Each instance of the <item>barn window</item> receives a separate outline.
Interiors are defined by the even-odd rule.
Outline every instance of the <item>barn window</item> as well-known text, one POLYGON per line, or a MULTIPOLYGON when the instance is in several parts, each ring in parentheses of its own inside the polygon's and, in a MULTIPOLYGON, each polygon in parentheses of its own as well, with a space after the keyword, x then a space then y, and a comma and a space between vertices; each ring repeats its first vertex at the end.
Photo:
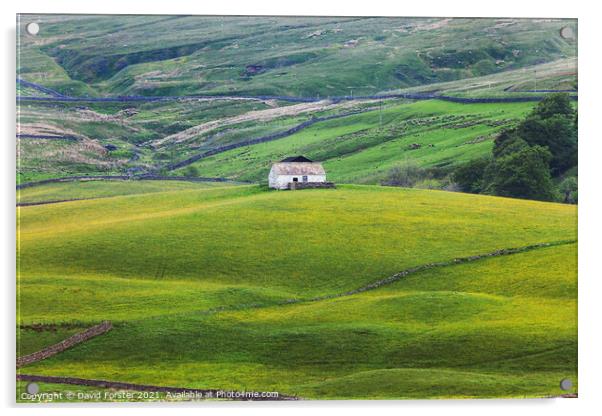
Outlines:
POLYGON ((293 179, 293 182, 298 182, 298 178, 297 177, 293 177, 292 181, 293 179))
POLYGON ((305 176, 302 177, 302 181, 304 182, 308 182, 308 176, 303 175, 305 176))

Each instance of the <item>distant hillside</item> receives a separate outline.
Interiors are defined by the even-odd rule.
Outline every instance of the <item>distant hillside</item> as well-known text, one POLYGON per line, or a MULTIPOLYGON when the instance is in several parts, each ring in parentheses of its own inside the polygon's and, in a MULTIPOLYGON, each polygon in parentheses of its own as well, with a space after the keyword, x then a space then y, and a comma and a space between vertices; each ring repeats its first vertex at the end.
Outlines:
POLYGON ((303 154, 324 162, 331 178, 337 182, 380 183, 397 164, 411 159, 423 168, 448 170, 457 165, 489 154, 497 132, 513 125, 533 107, 532 103, 481 104, 473 99, 539 99, 550 90, 577 90, 576 40, 560 37, 561 27, 576 27, 576 21, 541 19, 348 18, 203 17, 183 16, 94 16, 22 15, 21 27, 29 21, 39 21, 41 29, 37 37, 19 33, 18 78, 19 109, 18 182, 25 182, 65 176, 143 174, 225 177, 253 181, 264 181, 271 163, 291 154, 303 154), (417 102, 401 98, 375 99, 364 96, 385 93, 421 94, 418 98, 446 95, 452 99, 473 100, 470 104, 430 101, 417 102), (72 97, 113 97, 121 102, 64 102, 62 94, 72 97), (142 100, 131 95, 164 96, 165 101, 142 100), (180 99, 191 94, 228 96, 199 99, 180 99), (327 99, 331 96, 346 96, 354 99, 327 99))
POLYGON ((22 16, 23 24, 34 20, 41 23, 39 36, 20 35, 22 48, 19 58, 19 75, 26 80, 37 82, 71 95, 98 95, 263 94, 309 96, 356 95, 475 77, 576 56, 576 41, 562 38, 559 33, 562 27, 571 26, 576 33, 576 21, 553 19, 343 18, 155 16, 22 16))
MULTIPOLYGON (((534 103, 459 104, 433 100, 408 103, 391 102, 381 108, 342 118, 321 122, 289 136, 275 141, 242 147, 204 158, 192 164, 202 176, 216 176, 253 181, 266 181, 271 164, 290 154, 303 154, 324 163, 330 179, 345 183, 379 183, 392 168, 407 160, 412 160, 422 167, 433 168, 446 168, 477 158, 484 157, 490 153, 494 138, 501 129, 513 126, 532 109, 534 103)), ((186 174, 188 167, 176 170, 173 174, 178 175, 186 174)))

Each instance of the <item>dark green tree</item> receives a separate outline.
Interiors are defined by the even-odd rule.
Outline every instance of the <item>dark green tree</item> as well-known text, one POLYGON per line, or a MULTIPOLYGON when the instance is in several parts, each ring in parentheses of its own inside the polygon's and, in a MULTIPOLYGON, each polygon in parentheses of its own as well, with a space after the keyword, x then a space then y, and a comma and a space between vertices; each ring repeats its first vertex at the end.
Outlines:
POLYGON ((562 201, 566 203, 570 203, 575 204, 578 202, 578 182, 576 176, 572 176, 565 179, 560 183, 559 188, 560 193, 562 201))
POLYGON ((503 196, 550 201, 555 199, 554 185, 551 179, 549 165, 551 154, 547 148, 540 146, 527 146, 516 152, 508 154, 494 160, 488 168, 491 177, 487 186, 487 193, 503 196))
POLYGON ((569 94, 565 93, 555 93, 547 96, 542 100, 538 104, 533 110, 532 115, 543 119, 559 115, 563 115, 569 117, 573 117, 575 112, 571 103, 569 94))
POLYGON ((476 159, 468 162, 456 168, 452 175, 453 181, 459 186, 462 191, 472 193, 480 193, 484 188, 484 176, 485 170, 491 162, 491 160, 483 158, 481 159, 476 159))
POLYGON ((544 119, 533 115, 520 124, 517 130, 518 135, 532 146, 536 145, 548 147, 552 156, 550 163, 551 172, 553 176, 557 176, 569 169, 577 164, 577 132, 574 122, 574 118, 563 115, 554 115, 544 119))
POLYGON ((520 137, 515 129, 503 130, 494 141, 494 147, 492 151, 494 158, 498 158, 518 151, 528 146, 528 143, 520 137))
MULTIPOLYGON (((495 140, 490 161, 480 159, 455 168, 452 178, 464 191, 530 199, 553 200, 559 196, 551 177, 559 177, 577 164, 577 117, 568 94, 552 94, 541 101, 527 117, 515 128, 502 131, 495 140)), ((558 190, 563 194, 560 198, 568 202, 576 202, 577 190, 576 180, 566 180, 558 190)))
MULTIPOLYGON (((576 112, 572 106, 569 94, 563 93, 557 93, 545 97, 517 127, 506 135, 514 135, 524 140, 530 146, 538 145, 549 148, 552 157, 550 163, 551 173, 553 177, 559 176, 564 172, 577 164, 577 133, 576 112)), ((501 135, 500 140, 507 142, 508 138, 501 135)), ((506 143, 502 148, 508 147, 511 143, 506 143)))

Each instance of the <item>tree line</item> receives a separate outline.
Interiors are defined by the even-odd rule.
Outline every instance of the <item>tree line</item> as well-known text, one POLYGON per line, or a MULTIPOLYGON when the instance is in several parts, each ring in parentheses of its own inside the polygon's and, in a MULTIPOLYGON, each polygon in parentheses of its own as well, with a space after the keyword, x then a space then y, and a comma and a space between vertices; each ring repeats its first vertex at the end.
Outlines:
POLYGON ((544 98, 516 127, 503 131, 495 140, 492 152, 487 158, 477 159, 456 168, 452 175, 453 180, 461 190, 467 192, 548 201, 558 201, 568 203, 577 203, 578 198, 577 173, 577 154, 578 136, 577 113, 570 101, 569 94, 557 93, 544 98))
POLYGON ((487 157, 479 158, 455 167, 445 167, 423 168, 414 161, 407 160, 390 170, 382 185, 435 189, 548 201, 554 201, 568 203, 578 203, 577 170, 577 113, 572 104, 570 96, 565 93, 555 93, 544 98, 516 127, 504 130, 496 137, 492 151, 487 157))

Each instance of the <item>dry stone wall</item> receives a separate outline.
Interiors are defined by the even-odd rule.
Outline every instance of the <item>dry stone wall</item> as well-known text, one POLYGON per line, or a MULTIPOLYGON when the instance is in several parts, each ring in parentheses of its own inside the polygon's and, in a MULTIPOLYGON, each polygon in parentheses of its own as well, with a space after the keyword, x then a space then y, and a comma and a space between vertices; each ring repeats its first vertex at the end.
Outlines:
POLYGON ((48 358, 76 345, 86 341, 92 338, 105 333, 112 329, 112 324, 108 321, 103 321, 103 322, 76 334, 56 344, 50 346, 34 353, 17 358, 16 365, 17 368, 48 358))

